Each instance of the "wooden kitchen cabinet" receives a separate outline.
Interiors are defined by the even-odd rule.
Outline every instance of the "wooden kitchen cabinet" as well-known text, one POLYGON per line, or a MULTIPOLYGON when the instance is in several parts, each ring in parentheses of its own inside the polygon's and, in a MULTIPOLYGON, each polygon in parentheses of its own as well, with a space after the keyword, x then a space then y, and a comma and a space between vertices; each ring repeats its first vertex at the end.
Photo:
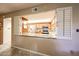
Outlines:
POLYGON ((42 33, 42 28, 45 26, 47 26, 49 31, 51 30, 50 26, 51 27, 50 23, 38 23, 40 24, 36 24, 36 28, 38 28, 40 30, 35 32, 40 33, 42 33))
POLYGON ((22 18, 22 33, 24 33, 28 32, 28 27, 27 23, 24 23, 28 21, 28 19, 23 17, 22 18))
POLYGON ((3 42, 3 18, 4 17, 0 16, 0 44, 4 43, 3 42))

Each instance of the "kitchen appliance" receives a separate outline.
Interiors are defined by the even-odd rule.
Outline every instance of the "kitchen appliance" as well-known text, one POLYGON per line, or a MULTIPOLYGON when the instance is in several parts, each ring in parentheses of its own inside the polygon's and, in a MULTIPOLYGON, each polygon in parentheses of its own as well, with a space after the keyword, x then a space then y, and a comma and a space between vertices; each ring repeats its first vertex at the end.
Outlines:
POLYGON ((41 33, 45 34, 49 34, 48 29, 49 31, 48 26, 43 26, 42 30, 44 31, 41 33))

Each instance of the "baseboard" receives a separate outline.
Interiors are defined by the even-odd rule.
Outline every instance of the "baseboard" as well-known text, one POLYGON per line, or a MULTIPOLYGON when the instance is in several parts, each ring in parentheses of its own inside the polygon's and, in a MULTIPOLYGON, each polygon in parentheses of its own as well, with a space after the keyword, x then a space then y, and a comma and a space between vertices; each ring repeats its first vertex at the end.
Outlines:
POLYGON ((34 51, 27 49, 15 46, 11 46, 14 48, 15 48, 28 52, 26 51, 33 53, 33 54, 37 54, 43 56, 50 56, 46 54, 45 54, 35 51, 34 51))

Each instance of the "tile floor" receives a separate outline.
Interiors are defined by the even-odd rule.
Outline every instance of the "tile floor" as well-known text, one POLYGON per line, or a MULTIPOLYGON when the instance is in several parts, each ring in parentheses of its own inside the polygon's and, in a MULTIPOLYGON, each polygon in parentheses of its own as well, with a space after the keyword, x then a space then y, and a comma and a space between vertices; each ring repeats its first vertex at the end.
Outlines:
MULTIPOLYGON (((9 49, 4 50, 6 51, 0 52, 0 56, 40 56, 42 55, 34 54, 29 52, 23 51, 19 49, 15 48, 7 48, 9 49)), ((65 53, 61 52, 54 55, 50 55, 53 56, 79 56, 79 52, 74 52, 70 54, 63 52, 65 53)))
POLYGON ((39 56, 41 55, 31 53, 29 52, 23 51, 16 48, 11 48, 7 49, 7 50, 0 53, 0 56, 39 56))

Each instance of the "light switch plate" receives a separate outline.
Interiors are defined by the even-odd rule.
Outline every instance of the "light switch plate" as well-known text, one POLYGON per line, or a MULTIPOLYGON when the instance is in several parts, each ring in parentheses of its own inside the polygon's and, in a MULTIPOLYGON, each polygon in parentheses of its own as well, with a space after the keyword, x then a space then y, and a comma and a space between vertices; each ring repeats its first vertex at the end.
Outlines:
POLYGON ((79 32, 79 29, 76 29, 76 32, 79 32))

